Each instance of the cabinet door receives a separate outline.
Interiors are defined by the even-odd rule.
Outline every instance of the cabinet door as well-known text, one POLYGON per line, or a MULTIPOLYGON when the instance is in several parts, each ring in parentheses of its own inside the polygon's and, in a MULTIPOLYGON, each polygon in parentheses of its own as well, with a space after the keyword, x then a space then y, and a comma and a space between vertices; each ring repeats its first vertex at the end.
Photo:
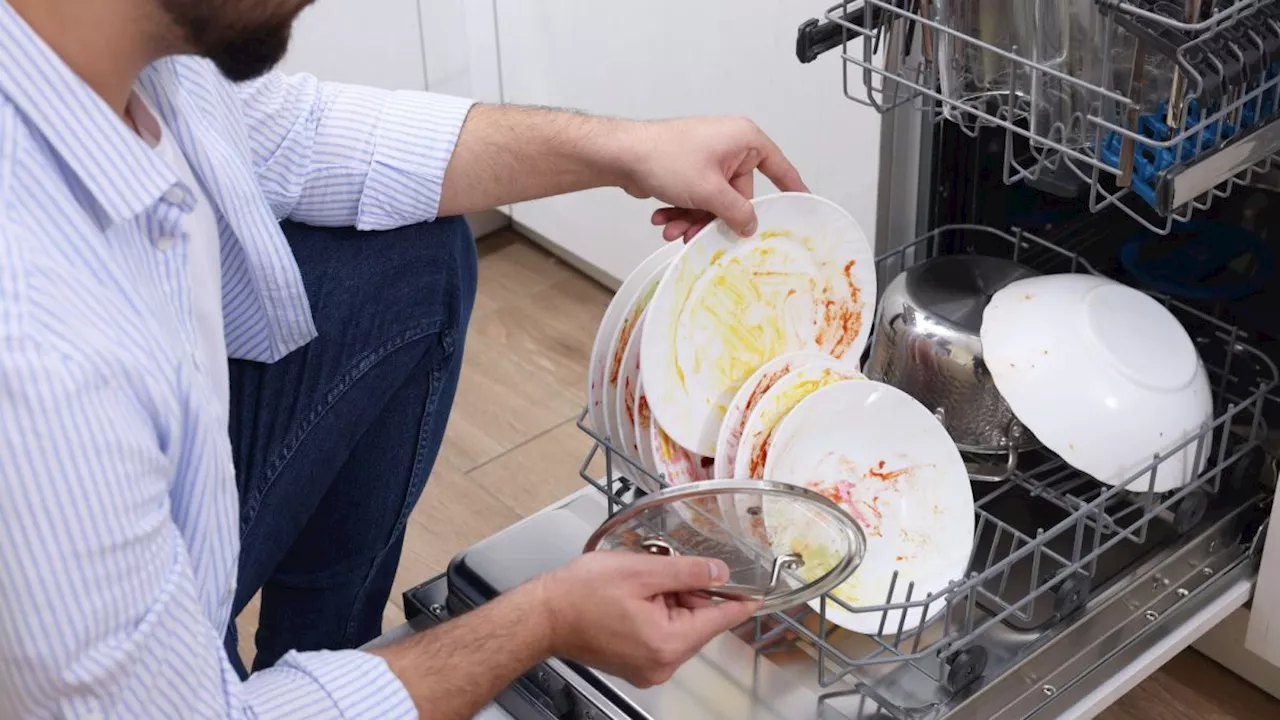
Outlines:
POLYGON ((310 7, 300 16, 295 26, 290 50, 281 66, 286 71, 312 73, 325 80, 353 83, 391 89, 426 89, 423 42, 420 28, 418 0, 326 0, 310 7))
POLYGON ((1280 666, 1280 502, 1273 505, 1260 566, 1258 581, 1252 604, 1245 641, 1246 649, 1275 666, 1280 666))
POLYGON ((473 0, 419 0, 426 72, 427 88, 435 92, 472 98, 485 102, 501 102, 501 91, 498 62, 497 31, 492 3, 473 0))
MULTIPOLYGON (((875 234, 881 117, 844 97, 839 52, 833 52, 809 66, 801 66, 794 57, 795 29, 822 6, 785 0, 650 0, 640 3, 606 3, 590 0, 496 0, 503 96, 506 102, 559 106, 624 117, 653 118, 707 114, 748 115, 775 139, 796 165, 813 191, 839 203, 855 216, 870 239, 875 234)), ((647 222, 657 203, 637 201, 616 190, 600 190, 517 205, 512 219, 614 279, 624 276, 661 243, 660 233, 647 222)), ((772 191, 762 178, 757 180, 757 195, 772 191)))

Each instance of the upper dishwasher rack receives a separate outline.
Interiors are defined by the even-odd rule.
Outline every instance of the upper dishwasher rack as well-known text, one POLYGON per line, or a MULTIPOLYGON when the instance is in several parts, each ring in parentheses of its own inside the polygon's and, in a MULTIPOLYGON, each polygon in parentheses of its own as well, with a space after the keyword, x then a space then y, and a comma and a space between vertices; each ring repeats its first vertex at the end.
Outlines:
POLYGON ((840 47, 845 96, 883 113, 909 103, 955 122, 972 135, 983 125, 1005 128, 1004 181, 1011 184, 1053 173, 1074 173, 1087 187, 1092 212, 1115 206, 1161 235, 1270 168, 1280 147, 1280 2, 1275 0, 855 0, 831 7, 822 19, 809 20, 799 28, 796 50, 801 63, 840 47))

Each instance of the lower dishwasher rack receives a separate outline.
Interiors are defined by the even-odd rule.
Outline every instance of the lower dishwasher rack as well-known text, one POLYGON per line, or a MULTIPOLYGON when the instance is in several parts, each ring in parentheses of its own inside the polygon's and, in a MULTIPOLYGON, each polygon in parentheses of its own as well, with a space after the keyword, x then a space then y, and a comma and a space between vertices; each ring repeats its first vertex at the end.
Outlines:
MULTIPOLYGON (((1001 484, 975 483, 975 541, 968 574, 932 595, 915 597, 910 583, 904 601, 854 608, 833 595, 822 597, 817 606, 773 615, 740 629, 739 636, 847 717, 1027 717, 1103 663, 1177 605, 1199 598, 1215 579, 1248 572, 1274 490, 1274 464, 1263 448, 1266 409, 1280 410, 1280 401, 1270 394, 1280 380, 1275 363, 1252 346, 1245 332, 1202 311, 1156 295, 1180 319, 1195 340, 1213 386, 1215 421, 1152 459, 1151 464, 1115 487, 1102 485, 1047 452, 1027 454, 1009 480, 1001 484), (1207 460, 1205 471, 1189 485, 1163 495, 1144 491, 1161 462, 1191 446, 1207 460), (850 633, 826 621, 826 611, 834 605, 854 613, 880 615, 879 637, 850 633), (902 631, 909 611, 934 618, 913 631, 902 631), (1070 630, 1071 647, 1055 649, 1055 641, 1070 630), (896 611, 897 628, 886 621, 896 611)), ((1096 273, 1085 259, 1025 232, 955 224, 938 229, 877 259, 880 288, 909 266, 940 254, 947 241, 977 233, 1006 257, 1045 270, 1096 273)), ((605 495, 610 515, 641 494, 634 478, 643 474, 642 485, 665 487, 669 484, 588 424, 585 410, 577 423, 595 442, 581 468, 582 479, 605 495)))

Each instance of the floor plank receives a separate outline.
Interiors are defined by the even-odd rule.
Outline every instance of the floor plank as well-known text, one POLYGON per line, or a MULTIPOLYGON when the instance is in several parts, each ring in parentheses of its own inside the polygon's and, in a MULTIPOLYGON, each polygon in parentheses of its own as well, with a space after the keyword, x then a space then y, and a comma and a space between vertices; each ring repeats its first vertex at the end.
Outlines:
MULTIPOLYGON (((583 276, 576 274, 544 284, 529 279, 529 293, 522 299, 474 316, 467 343, 465 364, 440 463, 453 471, 467 472, 576 416, 585 402, 584 380, 594 334, 583 330, 597 326, 610 296, 602 287, 583 276)), ((486 258, 481 260, 481 274, 487 270, 486 258)), ((502 292, 513 292, 508 286, 502 292)))
POLYGON ((527 300, 530 294, 559 280, 577 275, 576 271, 541 248, 509 229, 497 232, 478 241, 477 247, 480 266, 477 297, 474 313, 478 315, 516 305, 527 300))
POLYGON ((421 566, 430 574, 407 578, 419 582, 445 570, 449 562, 457 553, 520 520, 523 516, 512 510, 469 475, 446 474, 434 475, 412 516, 410 526, 415 533, 412 539, 406 538, 405 547, 421 559, 421 566))
POLYGON ((1177 656, 1140 685, 1125 695, 1098 717, 1102 720, 1146 720, 1154 718, 1174 720, 1272 720, 1280 716, 1280 701, 1273 698, 1194 650, 1187 650, 1177 656))
MULTIPOLYGON (((535 438, 469 473, 476 483, 521 517, 527 516, 583 487, 584 483, 579 474, 583 460, 591 448, 592 442, 577 426, 574 418, 535 438)), ((597 467, 598 472, 603 476, 603 467, 597 467)))

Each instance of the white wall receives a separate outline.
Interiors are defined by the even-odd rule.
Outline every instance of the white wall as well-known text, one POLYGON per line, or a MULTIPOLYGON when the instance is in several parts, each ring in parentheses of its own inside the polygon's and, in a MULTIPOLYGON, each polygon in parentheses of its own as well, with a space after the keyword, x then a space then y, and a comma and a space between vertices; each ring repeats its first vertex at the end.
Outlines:
POLYGON ((491 102, 501 101, 497 40, 493 3, 489 0, 322 0, 304 11, 297 22, 289 52, 281 66, 289 72, 306 71, 325 79, 393 89, 424 89, 491 102))
MULTIPOLYGON (((839 52, 832 52, 810 65, 801 65, 793 56, 797 26, 822 10, 822 4, 781 0, 655 0, 636 3, 601 2, 597 0, 496 0, 503 88, 505 101, 561 106, 626 117, 653 118, 707 114, 748 115, 773 137, 795 163, 813 191, 834 200, 852 213, 870 239, 876 232, 881 116, 844 97, 839 52)), ((513 220, 615 279, 624 276, 661 244, 660 233, 647 222, 655 203, 637 201, 616 190, 608 189, 521 204, 513 209, 513 220)), ((772 190, 762 178, 757 185, 758 195, 772 190)))
POLYGON ((281 67, 290 72, 303 71, 313 73, 324 79, 394 89, 426 89, 427 85, 418 4, 418 0, 323 0, 312 5, 302 13, 295 26, 290 50, 281 67))

